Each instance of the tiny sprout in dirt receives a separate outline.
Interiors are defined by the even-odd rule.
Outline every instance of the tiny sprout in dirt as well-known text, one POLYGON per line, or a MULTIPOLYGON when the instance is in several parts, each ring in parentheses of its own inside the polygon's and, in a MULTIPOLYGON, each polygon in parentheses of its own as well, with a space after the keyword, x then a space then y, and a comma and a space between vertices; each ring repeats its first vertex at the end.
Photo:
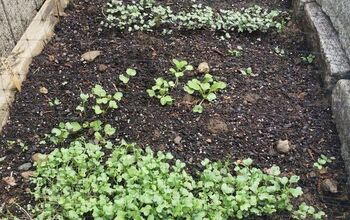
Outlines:
POLYGON ((197 79, 193 79, 187 82, 187 83, 184 88, 185 91, 190 94, 198 93, 201 97, 202 99, 198 104, 193 107, 193 112, 199 113, 203 113, 203 108, 202 104, 204 100, 211 102, 215 100, 217 98, 216 93, 221 90, 226 88, 226 83, 221 81, 216 81, 214 80, 212 75, 208 74, 206 74, 201 82, 197 79))
POLYGON ((308 56, 304 56, 300 58, 305 62, 305 63, 310 64, 314 63, 316 57, 314 56, 316 55, 310 54, 308 56))
POLYGON ((14 148, 15 146, 19 146, 21 149, 23 153, 24 151, 28 150, 28 145, 24 143, 21 139, 17 139, 16 141, 11 140, 7 140, 6 143, 7 147, 10 149, 14 148))
POLYGON ((50 100, 49 102, 49 106, 54 107, 54 106, 58 106, 62 103, 61 102, 58 98, 54 98, 54 100, 50 100))
POLYGON ((278 55, 280 56, 284 56, 285 54, 285 53, 284 49, 279 48, 279 46, 278 46, 274 48, 274 52, 278 55))
POLYGON ((86 108, 86 104, 89 98, 89 95, 84 93, 81 93, 80 96, 80 104, 76 107, 76 111, 77 110, 81 112, 85 112, 86 108))
POLYGON ((122 74, 119 75, 120 82, 121 81, 125 84, 127 84, 129 82, 130 78, 136 76, 137 73, 136 70, 129 68, 126 71, 126 73, 122 74))
POLYGON ((314 163, 314 167, 318 169, 319 170, 323 169, 326 164, 331 163, 333 158, 329 158, 326 156, 322 154, 317 160, 318 161, 314 163))
POLYGON ((228 51, 230 55, 231 56, 236 57, 240 57, 242 56, 243 48, 241 46, 237 46, 237 49, 233 49, 228 51))
POLYGON ((154 97, 160 100, 161 105, 172 105, 173 103, 173 98, 169 95, 170 89, 174 87, 175 85, 176 84, 172 81, 167 81, 160 77, 160 78, 155 79, 156 83, 151 89, 147 89, 147 92, 150 97, 154 97))
POLYGON ((117 92, 113 95, 109 94, 107 94, 106 90, 104 90, 102 86, 98 85, 94 85, 96 86, 92 89, 92 93, 96 96, 96 102, 94 106, 92 107, 96 115, 97 114, 98 115, 104 113, 109 109, 117 109, 118 107, 118 102, 122 100, 123 95, 121 92, 117 92))
POLYGON ((179 78, 184 76, 185 71, 191 71, 193 70, 193 66, 188 64, 188 62, 184 60, 181 60, 173 59, 173 62, 175 66, 169 70, 175 77, 176 78, 175 85, 179 84, 178 83, 179 78))
POLYGON ((245 76, 255 76, 257 75, 253 74, 253 71, 251 67, 247 67, 249 68, 244 68, 240 69, 241 74, 245 76))

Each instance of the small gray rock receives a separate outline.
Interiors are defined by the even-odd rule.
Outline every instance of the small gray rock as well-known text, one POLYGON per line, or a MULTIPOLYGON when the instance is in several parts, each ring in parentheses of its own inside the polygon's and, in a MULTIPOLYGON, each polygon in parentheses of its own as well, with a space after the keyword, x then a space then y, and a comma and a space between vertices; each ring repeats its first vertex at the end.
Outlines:
POLYGON ((27 163, 25 163, 19 166, 18 169, 18 170, 22 171, 26 171, 30 169, 32 166, 33 165, 29 162, 27 163))
POLYGON ((323 190, 326 192, 335 193, 333 194, 338 193, 337 182, 331 179, 327 179, 323 180, 321 185, 323 190))
POLYGON ((279 153, 287 153, 289 152, 291 148, 289 140, 280 140, 277 142, 276 149, 279 153))
POLYGON ((182 144, 181 143, 182 138, 180 136, 176 136, 174 140, 174 143, 178 145, 182 144))

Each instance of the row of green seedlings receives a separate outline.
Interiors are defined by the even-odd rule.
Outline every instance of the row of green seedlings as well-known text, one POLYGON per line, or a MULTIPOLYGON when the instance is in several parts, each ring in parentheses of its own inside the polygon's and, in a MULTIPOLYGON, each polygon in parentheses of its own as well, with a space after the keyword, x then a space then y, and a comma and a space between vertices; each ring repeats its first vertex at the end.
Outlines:
MULTIPOLYGON (((53 144, 68 147, 54 150, 47 158, 38 164, 32 182, 35 187, 32 193, 37 201, 35 208, 27 207, 38 219, 80 219, 91 216, 95 219, 224 219, 234 218, 239 219, 245 219, 252 216, 271 215, 276 212, 290 211, 294 219, 305 219, 310 217, 314 219, 323 219, 326 214, 303 202, 298 207, 294 207, 293 199, 302 196, 302 189, 296 185, 299 180, 298 176, 285 177, 281 173, 279 167, 273 166, 265 172, 252 166, 252 160, 248 159, 236 162, 234 169, 235 175, 231 174, 230 163, 211 162, 207 159, 202 162, 204 170, 198 174, 199 178, 195 179, 185 172, 185 163, 178 160, 173 163, 168 163, 174 158, 170 153, 154 152, 149 149, 143 150, 135 145, 124 142, 118 145, 112 140, 117 132, 115 128, 98 120, 88 122, 71 122, 61 123, 47 137, 53 144), (107 158, 102 147, 112 151, 107 158)), ((109 102, 114 100, 113 96, 103 91, 95 86, 93 90, 97 105, 103 104, 104 113, 114 108, 109 106, 109 102), (99 100, 108 97, 105 101, 99 100)), ((322 160, 317 162, 324 164, 322 160)))
POLYGON ((203 171, 199 173, 199 179, 195 179, 185 172, 185 163, 178 160, 173 163, 168 163, 174 158, 170 153, 154 152, 150 149, 142 150, 134 144, 129 144, 124 141, 120 144, 115 144, 112 140, 116 130, 109 124, 104 124, 98 119, 91 122, 72 122, 60 123, 58 128, 54 128, 49 139, 54 145, 63 144, 69 148, 56 149, 44 160, 37 164, 37 168, 34 176, 31 180, 35 187, 32 193, 37 201, 35 208, 28 206, 28 210, 32 212, 38 219, 81 219, 88 216, 98 219, 176 219, 180 218, 195 219, 244 219, 252 216, 271 215, 276 212, 285 211, 291 212, 294 219, 301 219, 312 218, 316 220, 324 218, 325 213, 317 210, 303 202, 298 207, 294 207, 292 200, 299 197, 303 194, 301 187, 295 186, 299 180, 298 176, 287 177, 282 175, 279 167, 273 166, 265 172, 252 166, 252 159, 247 159, 236 162, 234 169, 235 175, 231 175, 230 163, 211 162, 207 159, 202 161, 203 171), (111 150, 110 156, 106 158, 102 147, 111 150), (69 137, 75 137, 68 141, 69 137))
MULTIPOLYGON (((228 50, 228 54, 233 57, 237 57, 237 58, 242 56, 244 52, 243 48, 240 46, 238 46, 234 49, 232 49, 228 50)), ((307 64, 311 64, 315 62, 316 56, 310 53, 311 54, 306 54, 303 56, 301 56, 302 61, 307 64)), ((286 53, 284 49, 283 49, 278 46, 276 46, 273 50, 277 55, 281 56, 285 56, 286 53)), ((242 73, 243 75, 243 72, 242 73)))
POLYGON ((184 29, 188 30, 207 29, 218 32, 223 33, 222 39, 231 37, 229 32, 234 31, 242 32, 246 31, 250 32, 257 31, 265 32, 269 29, 276 29, 280 31, 284 28, 286 22, 280 11, 274 10, 269 11, 256 5, 242 10, 231 9, 231 10, 220 9, 216 11, 211 7, 200 4, 194 4, 189 8, 174 12, 170 6, 166 6, 159 4, 154 0, 141 0, 126 4, 120 0, 113 0, 108 2, 105 11, 106 20, 102 22, 102 25, 109 28, 116 28, 121 31, 126 31, 130 32, 139 31, 145 31, 150 32, 157 28, 162 27, 162 34, 171 34, 174 29, 184 29))
MULTIPOLYGON (((188 61, 173 59, 174 67, 168 70, 175 78, 175 82, 165 80, 161 77, 156 79, 156 83, 152 88, 147 91, 150 97, 157 97, 160 101, 161 105, 172 105, 174 100, 169 94, 170 90, 178 85, 180 77, 184 77, 185 71, 193 71, 193 66, 188 64, 188 61)), ((184 90, 190 94, 197 93, 201 95, 202 99, 198 105, 193 108, 193 112, 202 113, 203 109, 202 104, 205 99, 211 102, 216 99, 215 93, 226 87, 224 82, 214 80, 212 75, 206 74, 202 81, 196 80, 189 81, 184 90)), ((96 85, 92 90, 92 94, 99 97, 96 101, 96 105, 92 106, 96 114, 101 114, 106 111, 101 107, 106 104, 108 108, 117 109, 118 107, 118 103, 123 96, 122 92, 117 92, 113 95, 107 93, 101 85, 96 85)), ((137 75, 137 70, 130 68, 128 68, 125 73, 119 75, 119 80, 127 85, 131 78, 137 75)), ((85 112, 86 102, 87 104, 90 94, 80 93, 81 104, 75 109, 81 112, 85 112)), ((229 55, 235 57, 241 57, 244 52, 242 46, 237 46, 236 50, 231 48, 228 52, 229 55)), ((252 67, 240 68, 241 74, 245 76, 257 76, 253 71, 252 67)), ((305 63, 312 64, 316 57, 312 54, 302 56, 301 58, 305 63)), ((61 102, 57 97, 49 101, 49 105, 52 107, 60 105, 61 102)), ((277 47, 276 46, 275 51, 278 55, 284 54, 284 50, 277 47)))
MULTIPOLYGON (((173 59, 174 67, 168 70, 175 78, 175 82, 171 80, 168 81, 161 77, 160 77, 155 80, 155 84, 152 88, 147 90, 148 96, 158 98, 161 104, 162 105, 171 105, 174 103, 174 99, 170 95, 170 91, 174 88, 179 84, 179 80, 184 76, 186 71, 192 71, 194 67, 184 60, 173 59)), ((204 75, 203 80, 193 79, 188 81, 184 87, 184 91, 191 95, 196 94, 200 96, 201 100, 198 104, 193 107, 193 112, 198 113, 203 113, 203 108, 202 104, 204 101, 213 102, 217 98, 216 93, 226 88, 227 86, 225 82, 220 81, 216 81, 211 74, 208 73, 204 75)))

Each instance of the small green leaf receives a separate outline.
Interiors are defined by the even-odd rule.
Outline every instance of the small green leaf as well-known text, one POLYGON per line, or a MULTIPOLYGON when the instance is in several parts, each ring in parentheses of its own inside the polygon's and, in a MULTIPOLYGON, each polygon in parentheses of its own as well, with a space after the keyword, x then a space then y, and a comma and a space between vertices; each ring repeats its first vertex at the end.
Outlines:
POLYGON ((296 198, 302 195, 303 193, 301 188, 299 187, 295 187, 297 188, 292 188, 289 190, 293 197, 296 198))
POLYGON ((123 96, 123 93, 120 92, 116 92, 113 96, 114 99, 118 101, 122 101, 121 100, 123 96))
POLYGON ((156 95, 154 90, 148 89, 146 90, 148 94, 150 97, 154 97, 156 95))
POLYGON ((136 76, 137 73, 136 70, 129 68, 126 70, 127 75, 130 76, 136 76))
POLYGON ((173 101, 172 97, 170 96, 165 96, 161 98, 160 101, 161 105, 171 105, 173 101))
POLYGON ((89 97, 89 95, 87 94, 81 93, 80 96, 80 98, 83 102, 87 102, 89 97))
POLYGON ((129 78, 126 76, 122 74, 120 74, 119 77, 120 81, 121 81, 125 84, 127 84, 129 82, 129 78))
POLYGON ((195 113, 202 113, 203 112, 203 108, 202 105, 196 105, 194 106, 192 111, 195 113))
POLYGON ((107 93, 106 92, 101 85, 95 85, 95 86, 92 90, 93 94, 94 94, 100 97, 105 97, 107 93))
POLYGON ((111 136, 114 134, 115 134, 116 130, 117 129, 113 128, 110 124, 106 124, 104 128, 104 131, 106 135, 111 136))
POLYGON ((251 166, 253 162, 254 161, 250 158, 246 159, 245 159, 242 161, 243 165, 247 166, 251 166))
POLYGON ((110 107, 108 108, 117 109, 118 107, 118 105, 116 101, 111 100, 112 101, 110 101, 108 106, 110 107))
POLYGON ((215 93, 210 93, 207 95, 207 99, 210 103, 211 102, 216 99, 216 97, 215 93))
POLYGON ((92 107, 95 112, 95 114, 97 114, 98 115, 103 113, 104 111, 99 107, 101 106, 96 105, 92 107))

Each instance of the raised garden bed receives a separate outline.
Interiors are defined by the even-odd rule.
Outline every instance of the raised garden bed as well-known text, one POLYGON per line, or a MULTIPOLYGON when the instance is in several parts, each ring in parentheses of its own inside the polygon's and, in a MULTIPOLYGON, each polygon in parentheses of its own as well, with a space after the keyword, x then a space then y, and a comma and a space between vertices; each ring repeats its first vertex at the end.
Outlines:
MULTIPOLYGON (((149 146, 155 151, 171 152, 175 158, 185 162, 189 173, 196 177, 198 170, 204 170, 200 162, 207 158, 212 161, 228 161, 233 162, 247 158, 253 159, 254 165, 262 169, 270 168, 274 164, 280 167, 283 176, 299 175, 301 179, 299 185, 305 193, 298 199, 298 203, 305 202, 325 212, 329 219, 345 218, 349 213, 345 187, 344 169, 340 154, 338 137, 332 120, 329 100, 321 88, 318 68, 303 58, 310 54, 304 41, 304 35, 291 20, 282 32, 272 29, 264 33, 259 31, 238 33, 230 32, 231 38, 220 39, 220 33, 205 29, 191 31, 174 29, 170 35, 163 35, 161 27, 148 34, 148 32, 121 33, 114 29, 103 28, 100 22, 106 19, 101 11, 107 1, 99 0, 94 2, 74 1, 66 11, 66 15, 56 28, 55 35, 42 54, 34 59, 21 93, 17 94, 8 123, 4 128, 0 141, 0 158, 5 157, 0 163, 1 178, 14 177, 16 185, 11 186, 5 181, 0 182, 2 214, 8 217, 12 215, 26 217, 26 204, 36 204, 28 189, 34 189, 18 169, 23 164, 33 163, 32 156, 37 153, 48 154, 58 147, 68 147, 64 144, 42 143, 43 137, 61 122, 75 121, 82 123, 98 119, 116 128, 116 133, 111 136, 114 141, 125 139, 135 143, 142 148, 149 146), (227 86, 216 94, 217 98, 212 102, 203 101, 203 113, 193 113, 192 108, 202 100, 199 96, 187 94, 183 88, 188 81, 195 78, 201 79, 204 74, 197 71, 197 65, 206 61, 215 80, 226 82, 227 86), (175 102, 172 106, 162 106, 157 98, 151 98, 146 91, 154 85, 156 77, 175 80, 168 69, 174 67, 173 59, 186 60, 195 69, 187 71, 170 93, 175 102), (89 94, 98 83, 109 93, 122 92, 123 96, 118 109, 110 109, 104 114, 96 114, 89 106, 94 105, 90 99, 85 112, 81 113, 75 109, 80 104, 79 94, 84 93, 89 94), (314 164, 321 155, 335 158, 321 171, 315 168, 314 164), (119 76, 129 68, 135 69, 137 73, 126 85, 119 80, 119 76), (90 62, 82 61, 81 54, 96 50, 102 53, 90 62), (275 148, 278 142, 286 143, 290 149, 275 148), (337 190, 324 183, 327 178, 333 187, 335 181, 337 190), (252 74, 247 73, 247 68, 252 68, 252 74)), ((254 1, 214 1, 204 0, 203 4, 210 6, 215 10, 248 7, 254 4, 270 9, 282 10, 287 15, 290 6, 290 2, 254 1)), ((188 1, 169 1, 163 2, 177 10, 190 6, 188 1)), ((274 215, 276 219, 290 219, 292 215, 281 212, 274 215)), ((104 149, 107 154, 111 149, 104 149)))

